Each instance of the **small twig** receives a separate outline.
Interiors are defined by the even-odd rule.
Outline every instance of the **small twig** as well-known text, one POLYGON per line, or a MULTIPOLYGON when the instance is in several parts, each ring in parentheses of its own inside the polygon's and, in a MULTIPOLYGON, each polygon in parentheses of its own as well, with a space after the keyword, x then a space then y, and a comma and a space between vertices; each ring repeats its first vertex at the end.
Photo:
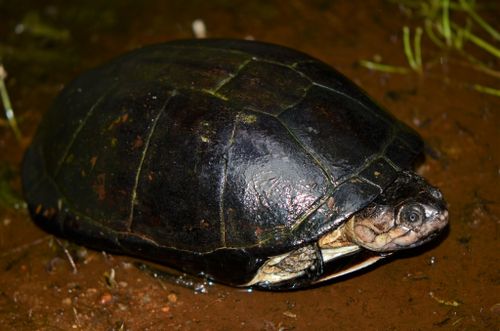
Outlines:
POLYGON ((63 251, 67 258, 72 268, 74 274, 77 274, 78 271, 75 263, 73 258, 68 250, 62 243, 58 238, 55 238, 56 243, 58 244, 63 251))
POLYGON ((437 302, 444 305, 456 307, 460 305, 460 304, 458 301, 454 300, 445 300, 438 297, 431 291, 429 292, 429 296, 437 302))
POLYGON ((374 62, 365 60, 360 60, 359 64, 369 69, 383 72, 392 73, 404 74, 408 74, 410 71, 408 68, 404 67, 395 66, 384 64, 374 62))
POLYGON ((76 307, 73 306, 72 310, 75 318, 76 324, 79 325, 81 324, 80 320, 78 316, 78 311, 77 313, 76 307))
POLYGON ((16 247, 0 254, 0 258, 2 258, 6 256, 20 252, 30 247, 38 245, 51 238, 53 237, 49 235, 35 240, 29 243, 19 246, 16 247))
POLYGON ((105 281, 107 286, 110 288, 115 288, 117 287, 117 283, 115 277, 116 273, 114 268, 110 268, 112 269, 108 272, 106 271, 104 274, 105 281))

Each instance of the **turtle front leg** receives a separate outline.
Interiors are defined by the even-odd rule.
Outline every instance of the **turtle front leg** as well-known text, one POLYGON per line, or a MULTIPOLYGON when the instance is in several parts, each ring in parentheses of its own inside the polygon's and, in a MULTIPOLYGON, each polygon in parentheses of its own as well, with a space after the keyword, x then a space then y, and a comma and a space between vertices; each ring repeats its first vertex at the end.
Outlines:
POLYGON ((298 288, 309 284, 320 276, 323 271, 323 260, 321 252, 317 244, 315 243, 297 249, 287 253, 271 257, 261 266, 252 280, 243 286, 254 286, 266 289, 289 289, 298 288))

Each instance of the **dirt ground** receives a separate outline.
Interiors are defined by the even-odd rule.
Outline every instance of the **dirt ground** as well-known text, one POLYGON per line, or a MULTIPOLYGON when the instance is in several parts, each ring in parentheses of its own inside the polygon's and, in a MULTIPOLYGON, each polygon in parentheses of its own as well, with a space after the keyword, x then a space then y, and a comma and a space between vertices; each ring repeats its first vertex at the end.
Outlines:
MULTIPOLYGON (((403 49, 402 28, 405 24, 414 27, 422 23, 416 10, 389 1, 224 1, 87 1, 83 2, 18 0, 0 2, 0 56, 9 74, 6 82, 24 139, 18 142, 0 115, 0 257, 0 330, 419 330, 500 330, 500 270, 498 241, 500 218, 500 98, 473 90, 473 83, 499 88, 499 77, 476 70, 457 52, 441 50, 423 36, 423 73, 394 74, 371 70, 360 65, 359 61, 380 58, 383 63, 409 67, 403 49), (451 226, 440 240, 421 249, 397 255, 376 267, 339 281, 308 290, 280 293, 256 291, 250 292, 218 285, 210 286, 206 295, 158 279, 134 266, 134 259, 68 246, 77 261, 75 274, 59 244, 31 222, 20 196, 19 164, 40 119, 62 87, 79 73, 125 51, 150 43, 193 37, 191 25, 196 18, 204 21, 209 37, 251 38, 286 45, 306 52, 332 65, 356 82, 400 119, 415 128, 428 143, 428 156, 418 171, 442 190, 449 204, 451 226)), ((499 69, 497 59, 469 45, 466 50, 495 70, 499 69)), ((484 6, 480 13, 487 18, 500 18, 499 8, 484 6)), ((478 30, 485 40, 488 35, 478 30)))

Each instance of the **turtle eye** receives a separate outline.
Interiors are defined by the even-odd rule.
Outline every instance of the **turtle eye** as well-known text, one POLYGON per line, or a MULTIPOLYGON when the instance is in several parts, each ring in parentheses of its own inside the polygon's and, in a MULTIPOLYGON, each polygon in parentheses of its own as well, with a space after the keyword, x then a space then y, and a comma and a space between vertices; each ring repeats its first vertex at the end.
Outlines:
POLYGON ((419 205, 414 204, 416 205, 411 205, 403 207, 403 210, 402 210, 400 215, 401 219, 404 223, 415 225, 420 225, 423 221, 425 214, 423 208, 419 205))

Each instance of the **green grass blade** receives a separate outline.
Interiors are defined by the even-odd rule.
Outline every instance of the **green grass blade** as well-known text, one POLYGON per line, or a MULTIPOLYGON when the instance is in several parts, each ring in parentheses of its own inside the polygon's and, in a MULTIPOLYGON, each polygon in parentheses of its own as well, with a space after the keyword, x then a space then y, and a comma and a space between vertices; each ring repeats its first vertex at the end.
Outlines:
POLYGON ((440 48, 445 48, 446 45, 440 40, 439 39, 434 32, 433 22, 429 19, 426 19, 425 21, 425 25, 424 25, 427 35, 434 44, 440 48))
POLYGON ((452 38, 452 34, 449 17, 449 0, 442 0, 442 26, 443 30, 442 32, 448 46, 451 46, 452 38))
POLYGON ((14 112, 9 98, 5 84, 6 72, 3 66, 0 63, 0 96, 5 111, 5 115, 10 126, 14 133, 17 140, 21 140, 21 133, 18 127, 14 112))
POLYGON ((492 36, 496 41, 500 41, 500 33, 497 31, 490 25, 479 16, 469 4, 466 0, 460 0, 460 4, 463 9, 468 13, 470 17, 492 36))
POLYGON ((468 40, 469 40, 475 44, 479 47, 483 48, 486 51, 494 55, 495 57, 500 58, 500 49, 497 48, 480 38, 471 33, 469 33, 465 35, 468 40))
POLYGON ((474 84, 473 87, 476 91, 483 93, 488 94, 495 96, 500 97, 500 89, 498 89, 481 85, 477 84, 474 84))
POLYGON ((421 39, 423 31, 421 27, 416 27, 416 32, 414 38, 414 48, 415 52, 414 56, 416 64, 418 71, 422 71, 422 63, 421 44, 421 39))
POLYGON ((464 37, 469 40, 476 45, 481 48, 498 58, 500 58, 500 49, 497 48, 491 44, 484 40, 471 33, 455 24, 453 24, 453 28, 459 31, 465 32, 464 37))
POLYGON ((404 26, 403 29, 403 35, 404 51, 408 61, 409 65, 413 70, 417 70, 417 66, 413 52, 411 45, 410 38, 410 31, 408 26, 404 26))

